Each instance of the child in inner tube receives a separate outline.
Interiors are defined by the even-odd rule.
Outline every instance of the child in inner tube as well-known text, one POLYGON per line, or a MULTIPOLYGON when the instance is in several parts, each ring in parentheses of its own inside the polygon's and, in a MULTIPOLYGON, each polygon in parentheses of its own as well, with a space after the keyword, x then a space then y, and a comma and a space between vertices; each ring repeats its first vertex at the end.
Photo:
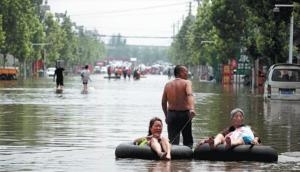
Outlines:
POLYGON ((135 139, 134 142, 137 145, 141 146, 146 145, 150 146, 153 151, 159 156, 161 160, 171 160, 171 146, 168 139, 162 136, 161 136, 163 125, 162 120, 159 118, 155 117, 150 120, 149 125, 148 136, 135 139))
POLYGON ((260 144, 260 140, 259 138, 254 136, 254 133, 250 127, 251 126, 244 125, 244 114, 243 110, 239 108, 236 108, 232 110, 230 114, 231 118, 231 126, 225 129, 214 137, 211 137, 199 143, 199 145, 206 143, 208 143, 210 147, 210 148, 214 148, 218 146, 220 144, 224 144, 226 149, 230 148, 234 146, 246 144, 252 144, 250 145, 260 144))

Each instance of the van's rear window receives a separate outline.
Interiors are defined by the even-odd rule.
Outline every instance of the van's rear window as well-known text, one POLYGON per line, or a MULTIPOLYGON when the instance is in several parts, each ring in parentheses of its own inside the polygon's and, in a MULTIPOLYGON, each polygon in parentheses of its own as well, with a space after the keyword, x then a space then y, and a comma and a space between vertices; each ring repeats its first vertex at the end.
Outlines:
POLYGON ((296 69, 275 69, 272 74, 272 81, 276 81, 289 82, 300 82, 300 70, 296 69))

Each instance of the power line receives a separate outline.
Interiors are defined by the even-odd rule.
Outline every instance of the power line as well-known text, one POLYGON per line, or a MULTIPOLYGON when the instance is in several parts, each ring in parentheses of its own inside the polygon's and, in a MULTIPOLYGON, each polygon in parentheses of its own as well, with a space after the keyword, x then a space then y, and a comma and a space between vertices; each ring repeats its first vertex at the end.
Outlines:
POLYGON ((186 2, 184 2, 179 3, 168 4, 153 6, 141 8, 126 9, 122 10, 117 10, 102 12, 85 13, 79 14, 74 14, 69 16, 75 16, 92 15, 101 15, 112 14, 116 14, 132 12, 144 10, 155 9, 159 8, 163 8, 173 6, 178 6, 184 4, 186 4, 186 2))
POLYGON ((130 36, 116 35, 107 35, 101 34, 98 36, 103 37, 115 37, 130 38, 141 38, 150 39, 148 38, 153 39, 173 39, 173 36, 168 36, 170 37, 166 36, 130 36))

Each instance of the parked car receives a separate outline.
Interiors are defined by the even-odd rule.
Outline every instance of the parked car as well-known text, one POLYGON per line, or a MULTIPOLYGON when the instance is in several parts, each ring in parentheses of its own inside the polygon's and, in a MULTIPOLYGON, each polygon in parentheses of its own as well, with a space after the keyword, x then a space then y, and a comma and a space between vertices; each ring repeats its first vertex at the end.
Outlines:
POLYGON ((50 77, 53 77, 55 73, 56 68, 55 67, 51 67, 47 69, 46 75, 50 77))
POLYGON ((98 73, 97 74, 101 73, 101 67, 99 66, 95 66, 94 69, 94 73, 98 73))
POLYGON ((102 74, 106 74, 107 72, 107 67, 106 66, 102 66, 100 70, 101 75, 102 74))
POLYGON ((264 99, 267 100, 300 100, 300 65, 294 64, 274 64, 269 68, 264 86, 264 99))

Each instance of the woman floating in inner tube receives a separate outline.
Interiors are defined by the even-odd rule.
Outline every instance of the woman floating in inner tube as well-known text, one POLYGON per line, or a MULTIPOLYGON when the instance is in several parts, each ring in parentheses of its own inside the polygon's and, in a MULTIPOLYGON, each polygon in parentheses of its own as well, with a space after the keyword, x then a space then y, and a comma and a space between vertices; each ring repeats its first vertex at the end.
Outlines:
POLYGON ((161 160, 171 160, 171 146, 168 139, 162 136, 161 135, 163 126, 162 121, 160 118, 155 117, 151 119, 149 123, 149 127, 148 136, 135 139, 134 142, 136 144, 140 146, 147 145, 149 145, 154 152, 159 156, 161 160))
POLYGON ((225 129, 214 137, 211 137, 199 143, 200 145, 206 143, 208 143, 211 149, 212 149, 219 145, 220 144, 224 144, 227 149, 233 147, 231 146, 235 146, 245 144, 260 144, 260 140, 259 138, 254 136, 254 132, 251 130, 250 126, 244 125, 244 113, 242 109, 238 108, 232 110, 230 114, 231 118, 231 126, 225 129))

